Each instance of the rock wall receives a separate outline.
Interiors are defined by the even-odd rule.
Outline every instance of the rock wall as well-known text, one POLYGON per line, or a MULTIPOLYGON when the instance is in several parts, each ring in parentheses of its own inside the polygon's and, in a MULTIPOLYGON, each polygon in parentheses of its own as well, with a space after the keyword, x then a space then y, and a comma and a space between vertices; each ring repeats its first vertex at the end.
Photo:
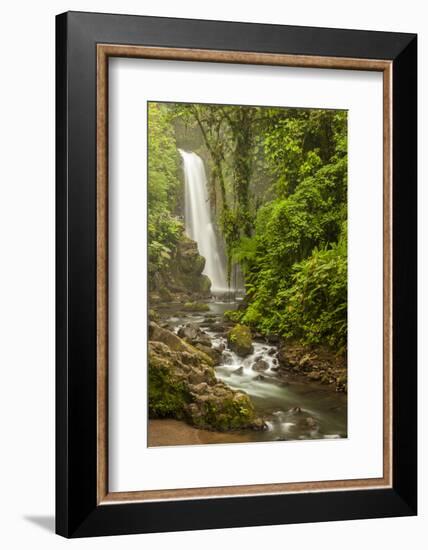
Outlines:
POLYGON ((151 306, 155 305, 160 302, 191 302, 196 300, 210 297, 211 281, 206 275, 202 274, 205 264, 205 259, 199 254, 196 242, 190 239, 183 233, 180 238, 174 256, 165 270, 157 276, 153 286, 150 290, 149 298, 151 306))

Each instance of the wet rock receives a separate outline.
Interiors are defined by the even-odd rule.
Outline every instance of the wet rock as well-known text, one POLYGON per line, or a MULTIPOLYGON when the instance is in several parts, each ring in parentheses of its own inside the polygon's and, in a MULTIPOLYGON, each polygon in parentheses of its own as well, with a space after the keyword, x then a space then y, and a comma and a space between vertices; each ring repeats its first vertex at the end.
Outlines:
POLYGON ((220 364, 222 356, 222 352, 217 349, 210 347, 204 345, 196 342, 195 347, 206 354, 212 359, 214 366, 216 366, 220 364))
POLYGON ((253 353, 254 349, 252 342, 252 336, 249 327, 243 325, 237 324, 228 332, 227 337, 229 347, 239 355, 244 357, 253 353))
POLYGON ((253 429, 256 430, 265 431, 269 428, 268 427, 266 423, 263 419, 256 419, 253 424, 253 429))
POLYGON ((187 274, 193 274, 197 275, 201 274, 205 266, 205 258, 199 255, 197 244, 196 242, 185 236, 178 244, 178 260, 180 265, 181 271, 187 274))
POLYGON ((259 359, 258 358, 254 364, 253 362, 252 369, 256 371, 261 372, 268 370, 269 366, 269 364, 264 360, 260 358, 259 359))
POLYGON ((224 323, 220 322, 215 322, 210 328, 211 331, 220 334, 225 334, 226 329, 226 325, 224 323))
POLYGON ((193 345, 199 344, 207 347, 211 347, 211 340, 208 334, 201 330, 197 324, 193 323, 188 323, 180 328, 177 333, 179 337, 184 339, 193 345))
POLYGON ((308 416, 305 420, 306 425, 312 430, 318 428, 318 424, 316 420, 312 417, 308 416))
POLYGON ((210 326, 214 324, 215 324, 215 319, 211 318, 208 318, 204 320, 203 325, 204 326, 210 326))
POLYGON ((233 357, 231 353, 229 352, 224 352, 223 355, 223 362, 226 364, 233 364, 233 357))
POLYGON ((233 373, 238 375, 242 375, 244 370, 242 365, 241 367, 240 365, 240 367, 234 370, 233 373))
POLYGON ((290 408, 288 412, 292 414, 302 414, 302 410, 301 407, 297 406, 295 407, 290 408))
POLYGON ((310 371, 307 375, 309 379, 316 381, 320 380, 322 376, 321 372, 317 371, 310 371))
POLYGON ((260 374, 254 377, 255 382, 256 381, 266 381, 267 379, 266 377, 260 374))

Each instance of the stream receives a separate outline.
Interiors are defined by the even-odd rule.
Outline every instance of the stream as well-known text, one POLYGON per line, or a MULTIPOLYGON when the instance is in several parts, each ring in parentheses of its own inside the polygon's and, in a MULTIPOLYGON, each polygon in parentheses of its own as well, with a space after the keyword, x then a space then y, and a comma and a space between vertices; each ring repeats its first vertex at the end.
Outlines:
POLYGON ((214 348, 224 347, 221 364, 215 368, 217 378, 221 380, 234 389, 243 391, 249 395, 259 416, 264 417, 267 429, 263 431, 245 431, 247 439, 257 441, 342 438, 347 436, 347 394, 335 392, 331 387, 309 380, 302 376, 278 374, 276 368, 278 364, 276 346, 260 340, 254 340, 254 353, 244 358, 240 357, 228 348, 223 328, 223 314, 225 310, 236 309, 238 302, 213 301, 209 302, 209 311, 202 313, 185 313, 178 310, 162 313, 168 324, 177 332, 180 327, 187 323, 195 323, 210 336, 214 348), (265 361, 264 371, 254 370, 254 364, 261 360, 265 361))
MULTIPOLYGON (((203 274, 210 279, 213 298, 209 303, 209 311, 202 313, 186 313, 169 304, 163 312, 164 319, 175 332, 183 325, 190 322, 196 324, 210 336, 213 347, 224 349, 220 365, 216 367, 216 376, 232 388, 243 391, 249 395, 259 416, 264 419, 267 429, 263 431, 246 431, 245 436, 248 440, 260 441, 335 438, 347 437, 347 398, 345 394, 336 392, 329 387, 291 374, 285 374, 278 371, 277 347, 260 340, 254 342, 254 352, 243 359, 227 347, 223 315, 226 310, 236 309, 239 302, 236 298, 232 301, 223 301, 225 292, 231 292, 227 282, 224 253, 219 233, 215 229, 210 205, 206 173, 203 160, 196 153, 179 149, 182 158, 185 189, 185 228, 187 236, 196 241, 200 255, 206 259, 203 274), (257 361, 259 367, 253 367, 257 361)), ((231 291, 232 296, 241 293, 235 276, 234 286, 231 291)))

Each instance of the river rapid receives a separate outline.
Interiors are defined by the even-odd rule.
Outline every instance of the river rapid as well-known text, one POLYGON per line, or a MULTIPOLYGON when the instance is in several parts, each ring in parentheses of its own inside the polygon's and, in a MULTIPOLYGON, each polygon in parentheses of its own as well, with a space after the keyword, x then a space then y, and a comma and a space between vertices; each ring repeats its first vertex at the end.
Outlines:
POLYGON ((210 336, 213 347, 223 349, 221 364, 215 368, 217 378, 221 380, 234 389, 243 391, 249 395, 259 416, 265 420, 266 427, 265 431, 254 431, 236 432, 237 440, 244 435, 247 441, 271 441, 347 438, 347 394, 335 392, 331 387, 311 381, 304 377, 278 371, 277 347, 261 339, 254 340, 254 353, 244 358, 240 357, 228 348, 227 341, 224 335, 224 324, 223 315, 224 311, 237 308, 238 303, 213 299, 209 304, 209 311, 202 313, 193 313, 183 312, 177 309, 163 310, 162 317, 175 332, 186 323, 195 323, 210 336))

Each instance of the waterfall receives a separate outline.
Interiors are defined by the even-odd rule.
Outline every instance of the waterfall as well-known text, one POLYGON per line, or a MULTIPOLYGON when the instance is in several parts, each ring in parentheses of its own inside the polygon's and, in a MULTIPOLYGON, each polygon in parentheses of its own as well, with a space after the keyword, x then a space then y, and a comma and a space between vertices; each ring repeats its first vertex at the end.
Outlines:
POLYGON ((197 154, 179 149, 183 162, 185 185, 185 229, 188 237, 197 242, 200 255, 206 260, 203 272, 212 282, 211 291, 214 293, 228 292, 227 280, 225 270, 224 261, 221 255, 217 236, 212 221, 207 185, 207 180, 203 161, 197 154))

